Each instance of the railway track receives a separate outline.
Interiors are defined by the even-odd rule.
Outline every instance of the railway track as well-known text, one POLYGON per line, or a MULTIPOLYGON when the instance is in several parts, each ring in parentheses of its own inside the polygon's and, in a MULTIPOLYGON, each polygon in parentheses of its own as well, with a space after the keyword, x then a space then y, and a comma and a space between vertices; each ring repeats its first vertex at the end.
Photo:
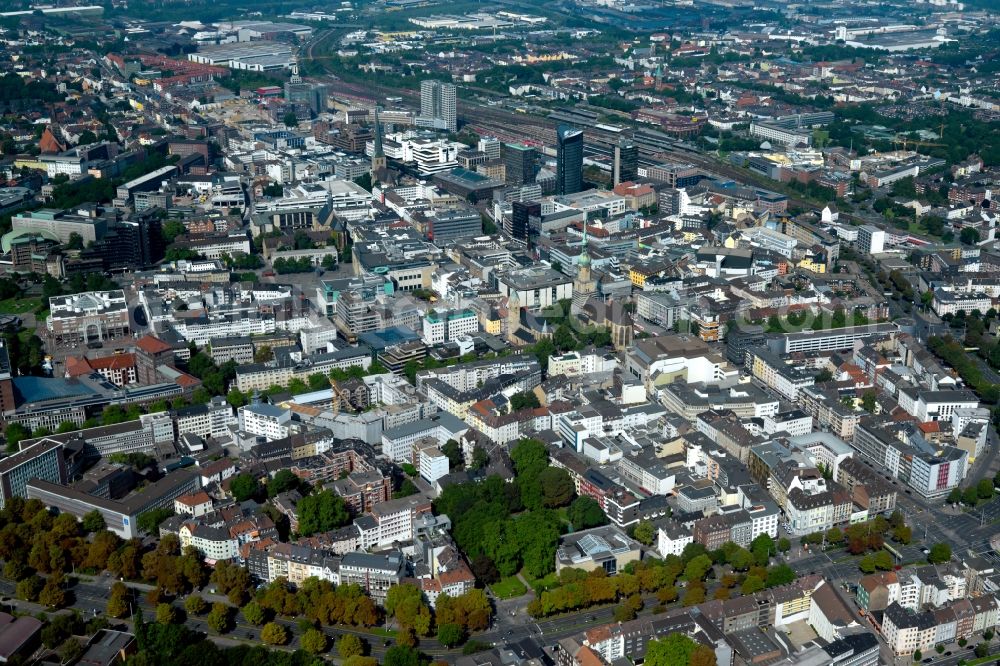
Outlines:
MULTIPOLYGON (((456 108, 458 118, 481 134, 492 134, 505 141, 528 141, 543 146, 551 146, 555 143, 557 122, 544 117, 516 113, 460 99, 456 108)), ((655 144, 637 137, 641 165, 650 166, 669 160, 692 164, 711 174, 759 187, 774 189, 774 183, 763 182, 743 169, 738 169, 724 161, 689 147, 680 141, 667 138, 657 140, 655 144)), ((335 77, 329 82, 334 95, 373 105, 388 97, 400 97, 409 102, 419 103, 419 93, 413 90, 397 89, 377 85, 352 83, 335 77)), ((611 158, 614 136, 603 136, 596 128, 584 128, 586 136, 591 139, 586 147, 590 155, 611 158)), ((816 207, 815 202, 787 193, 789 204, 808 210, 816 207)), ((314 47, 323 39, 314 42, 307 51, 307 57, 313 57, 314 47)))

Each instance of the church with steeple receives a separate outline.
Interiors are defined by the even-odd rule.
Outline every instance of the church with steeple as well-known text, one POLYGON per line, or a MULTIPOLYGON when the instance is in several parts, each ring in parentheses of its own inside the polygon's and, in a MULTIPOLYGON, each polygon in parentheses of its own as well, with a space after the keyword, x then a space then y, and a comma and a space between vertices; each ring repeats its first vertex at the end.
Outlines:
POLYGON ((379 117, 379 110, 377 105, 374 110, 374 131, 373 150, 371 158, 371 169, 373 185, 379 178, 380 174, 384 174, 387 168, 387 161, 384 153, 382 131, 381 123, 379 117))
POLYGON ((586 222, 583 223, 583 231, 582 250, 576 261, 577 271, 573 286, 571 313, 576 315, 581 313, 586 302, 597 293, 597 284, 591 273, 591 258, 588 252, 588 235, 586 222))

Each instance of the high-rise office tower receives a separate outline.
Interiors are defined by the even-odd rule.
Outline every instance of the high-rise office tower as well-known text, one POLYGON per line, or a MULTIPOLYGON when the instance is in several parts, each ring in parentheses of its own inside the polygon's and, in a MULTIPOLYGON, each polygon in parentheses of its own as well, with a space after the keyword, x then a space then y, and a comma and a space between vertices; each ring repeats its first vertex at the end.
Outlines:
POLYGON ((532 229, 532 222, 539 224, 541 217, 541 204, 538 202, 525 202, 517 201, 512 203, 511 223, 510 234, 516 240, 530 244, 530 237, 537 232, 532 229))
POLYGON ((631 141, 623 138, 614 146, 613 157, 613 185, 616 186, 623 182, 633 181, 638 178, 638 147, 631 141))
POLYGON ((505 167, 505 180, 507 185, 518 186, 533 183, 536 175, 536 152, 534 148, 520 144, 504 144, 502 150, 505 167))
POLYGON ((562 124, 557 131, 557 166, 556 193, 562 195, 575 193, 583 190, 583 131, 562 124))
POLYGON ((433 120, 435 126, 454 132, 457 128, 457 101, 456 88, 454 84, 430 80, 421 82, 421 118, 433 120))
POLYGON ((286 82, 284 88, 285 100, 292 104, 308 108, 313 116, 326 112, 327 108, 328 89, 325 85, 300 82, 286 82))
POLYGON ((481 137, 478 142, 478 150, 484 153, 488 160, 499 160, 501 156, 501 143, 499 139, 492 137, 481 137))

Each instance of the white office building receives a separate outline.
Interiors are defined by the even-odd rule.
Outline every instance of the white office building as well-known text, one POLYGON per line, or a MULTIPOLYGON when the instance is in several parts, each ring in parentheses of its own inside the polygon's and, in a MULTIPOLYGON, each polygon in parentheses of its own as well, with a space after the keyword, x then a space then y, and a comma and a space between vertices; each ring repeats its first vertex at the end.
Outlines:
POLYGON ((239 409, 239 424, 242 431, 255 435, 262 436, 270 440, 281 439, 288 436, 291 417, 290 410, 264 403, 245 405, 239 409))
POLYGON ((421 111, 416 124, 454 132, 457 128, 457 93, 455 84, 430 80, 421 82, 421 111))
POLYGON ((883 252, 885 247, 886 237, 886 232, 872 225, 864 225, 859 228, 857 243, 859 249, 868 254, 874 254, 883 252))
POLYGON ((478 315, 470 309, 442 311, 430 310, 423 320, 423 340, 425 344, 432 345, 450 342, 462 337, 479 331, 478 315))

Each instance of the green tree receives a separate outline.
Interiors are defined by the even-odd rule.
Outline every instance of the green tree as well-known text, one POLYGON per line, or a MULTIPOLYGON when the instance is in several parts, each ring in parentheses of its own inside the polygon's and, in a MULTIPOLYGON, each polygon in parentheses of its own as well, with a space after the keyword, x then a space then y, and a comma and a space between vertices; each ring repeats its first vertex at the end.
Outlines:
POLYGON ((518 475, 536 475, 548 465, 548 455, 544 444, 538 440, 530 439, 523 439, 511 449, 511 458, 518 475))
POLYGON ((226 632, 230 629, 231 617, 230 607, 223 603, 216 602, 212 606, 211 610, 206 617, 206 623, 215 632, 221 634, 226 632))
POLYGON ((65 421, 60 423, 56 431, 57 434, 65 434, 80 429, 74 422, 65 421))
POLYGON ((735 571, 746 571, 751 567, 755 560, 755 556, 749 551, 743 548, 740 548, 735 550, 728 559, 728 562, 735 571))
POLYGON ((575 530, 581 530, 602 525, 608 521, 598 502, 589 496, 580 496, 573 500, 567 511, 567 517, 575 530))
POLYGON ((419 488, 408 478, 404 478, 401 483, 399 489, 393 493, 393 498, 397 499, 400 498, 407 497, 420 493, 419 488))
POLYGON ((388 592, 384 606, 387 613, 395 618, 401 627, 411 629, 417 634, 423 636, 429 635, 431 622, 431 610, 423 600, 421 590, 412 584, 402 584, 391 587, 388 592))
POLYGON ((343 660, 342 666, 378 666, 378 661, 374 657, 358 656, 353 656, 343 660))
POLYGON ((7 448, 8 452, 15 452, 19 450, 18 446, 21 440, 30 437, 30 431, 22 425, 18 423, 12 423, 8 425, 4 434, 7 442, 7 448))
POLYGON ((420 666, 421 662, 419 654, 412 646, 397 645, 388 649, 385 654, 383 661, 383 666, 420 666))
POLYGON ((460 644, 465 641, 465 632, 462 626, 457 624, 443 624, 438 627, 437 640, 443 645, 450 648, 460 644))
POLYGON ((473 449, 472 459, 470 465, 470 469, 477 470, 485 468, 490 462, 489 454, 485 448, 477 444, 473 449))
POLYGON ((294 473, 287 469, 281 469, 267 483, 267 493, 269 497, 275 497, 279 494, 299 488, 301 481, 294 473))
POLYGON ((662 639, 648 641, 644 665, 649 666, 685 666, 689 664, 697 646, 696 642, 683 633, 673 633, 662 639))
POLYGON ((891 570, 894 565, 893 559, 891 555, 888 551, 882 550, 874 554, 874 564, 877 569, 885 571, 891 570))
POLYGON ((234 408, 238 408, 246 405, 248 401, 246 396, 237 388, 233 386, 226 395, 227 402, 234 408))
POLYGON ((246 621, 254 625, 260 626, 264 624, 267 618, 264 609, 254 600, 252 600, 243 607, 241 611, 246 621))
POLYGON ((699 555, 691 560, 686 566, 684 570, 684 579, 690 582, 703 580, 706 575, 712 568, 712 560, 706 555, 699 555))
POLYGON ((741 588, 743 595, 749 595, 761 590, 764 589, 764 581, 759 576, 751 575, 746 578, 742 584, 741 588))
POLYGON ((990 499, 993 495, 994 489, 992 479, 984 478, 979 481, 976 487, 978 499, 990 499))
POLYGON ((201 596, 196 594, 192 594, 185 599, 184 606, 186 612, 191 615, 199 615, 203 613, 207 607, 207 604, 201 596))
POLYGON ((26 601, 37 601, 44 584, 43 580, 37 575, 32 575, 23 579, 16 585, 15 592, 15 596, 26 601))
POLYGON ((634 538, 641 543, 648 546, 652 545, 656 537, 656 529, 651 521, 641 520, 636 526, 633 533, 634 538))
POLYGON ((371 173, 365 173, 360 176, 354 179, 354 183, 358 185, 367 191, 371 192, 373 188, 372 176, 371 173))
POLYGON ((335 494, 332 490, 326 490, 316 494, 308 495, 301 500, 297 506, 299 521, 299 533, 304 536, 309 536, 315 533, 328 531, 342 526, 348 523, 350 519, 350 515, 343 499, 335 494))
POLYGON ((928 557, 928 561, 933 564, 943 563, 951 560, 952 554, 951 547, 946 543, 937 543, 930 547, 928 557))
POLYGON ((786 564, 779 564, 767 568, 766 586, 770 588, 788 584, 794 581, 796 577, 794 570, 786 564))
POLYGON ((129 611, 129 603, 130 597, 127 586, 120 582, 116 582, 111 586, 106 612, 109 617, 116 618, 124 617, 129 611))
POLYGON ((510 408, 512 412, 519 411, 523 409, 535 409, 541 406, 537 396, 532 391, 525 391, 513 394, 510 398, 510 408))
POLYGON ((958 504, 962 502, 962 496, 963 498, 962 490, 958 487, 954 487, 950 492, 946 501, 951 504, 958 504))
POLYGON ((42 289, 42 298, 46 301, 52 297, 61 295, 63 293, 62 284, 59 280, 50 274, 46 274, 43 278, 42 289))
POLYGON ((139 529, 150 534, 154 534, 158 532, 159 525, 167 518, 173 515, 173 508, 160 508, 151 510, 139 515, 137 522, 139 529))
POLYGON ((236 501, 241 502, 251 499, 257 496, 260 491, 260 485, 256 477, 251 474, 246 473, 242 473, 233 477, 230 483, 230 491, 236 501))
POLYGON ((84 655, 86 650, 79 640, 74 637, 70 636, 61 644, 59 652, 62 663, 68 664, 75 663, 84 655))
POLYGON ((365 647, 362 641, 358 636, 351 634, 344 634, 337 642, 336 646, 338 654, 343 660, 353 656, 363 655, 365 651, 365 647))
POLYGON ((777 552, 776 546, 772 538, 767 533, 762 533, 753 540, 750 545, 750 550, 753 555, 754 559, 759 566, 766 566, 769 561, 771 556, 777 552))
POLYGON ((572 499, 575 492, 574 484, 568 473, 564 469, 548 466, 538 474, 537 481, 541 489, 543 503, 546 508, 557 508, 567 505, 572 499))
POLYGON ((67 606, 67 595, 63 587, 63 582, 61 574, 57 576, 51 576, 46 582, 38 594, 38 603, 52 609, 59 609, 67 606))
POLYGON ((328 639, 326 634, 320 630, 315 628, 310 628, 303 633, 300 642, 303 649, 310 654, 317 655, 325 652, 328 646, 328 639))
POLYGON ((161 227, 161 233, 167 244, 173 243, 176 238, 187 233, 187 229, 183 222, 176 220, 166 220, 161 227))
POLYGON ((560 324, 556 329, 552 337, 552 341, 557 350, 563 351, 567 351, 575 349, 577 345, 577 341, 571 328, 566 324, 560 324))
POLYGON ((275 622, 270 622, 263 627, 261 631, 261 639, 265 644, 278 646, 285 645, 289 639, 289 634, 286 628, 282 625, 275 622))
POLYGON ((448 439, 442 448, 442 452, 449 459, 449 469, 454 470, 461 469, 464 464, 464 459, 461 446, 459 442, 453 439, 448 439))
POLYGON ((961 244, 970 245, 977 245, 980 241, 980 234, 975 228, 969 227, 963 227, 959 236, 961 244))
POLYGON ((82 517, 81 522, 83 529, 89 533, 95 533, 100 531, 106 529, 106 525, 103 516, 97 509, 89 512, 82 517))
POLYGON ((298 124, 298 120, 296 114, 293 112, 289 112, 283 115, 283 123, 288 127, 296 127, 298 124))
POLYGON ((157 605, 155 615, 157 623, 168 625, 176 623, 178 616, 176 609, 174 608, 172 604, 164 602, 157 605))

